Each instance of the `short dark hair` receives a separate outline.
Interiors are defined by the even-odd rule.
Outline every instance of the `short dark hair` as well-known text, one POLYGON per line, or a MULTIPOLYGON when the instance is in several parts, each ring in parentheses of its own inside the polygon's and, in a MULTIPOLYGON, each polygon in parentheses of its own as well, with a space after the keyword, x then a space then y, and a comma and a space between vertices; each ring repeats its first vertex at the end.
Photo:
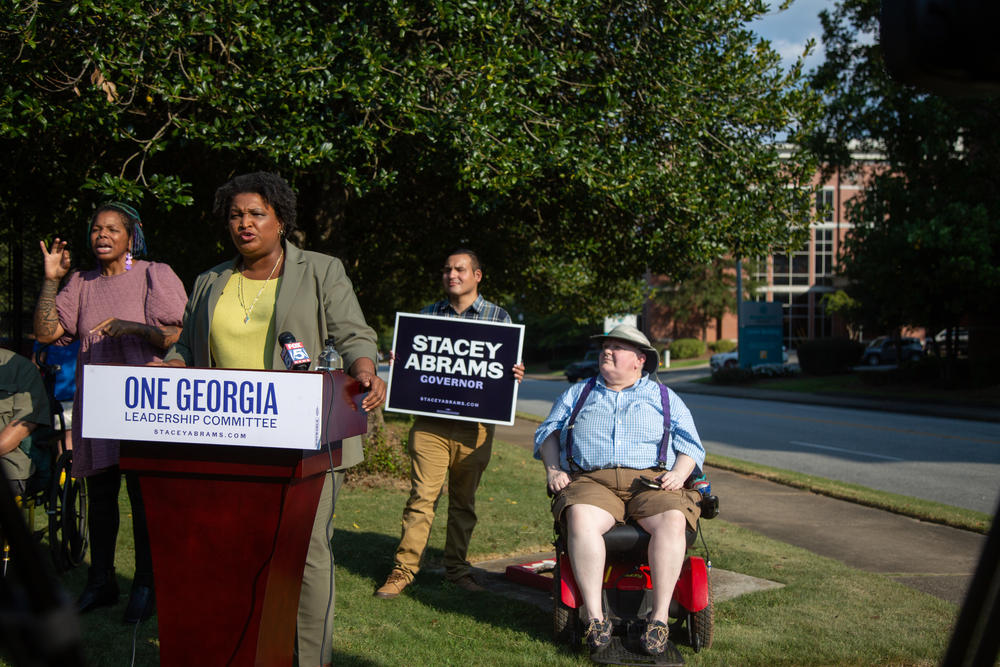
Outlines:
POLYGON ((453 250, 446 255, 445 260, 450 257, 456 255, 466 255, 470 257, 472 270, 481 270, 481 264, 478 255, 472 250, 465 248, 458 248, 453 250))
POLYGON ((276 216, 283 223, 286 235, 296 230, 296 194, 285 180, 279 175, 268 172, 255 172, 236 176, 216 190, 214 198, 213 214, 225 224, 228 220, 230 207, 235 196, 244 193, 255 193, 274 209, 276 216))

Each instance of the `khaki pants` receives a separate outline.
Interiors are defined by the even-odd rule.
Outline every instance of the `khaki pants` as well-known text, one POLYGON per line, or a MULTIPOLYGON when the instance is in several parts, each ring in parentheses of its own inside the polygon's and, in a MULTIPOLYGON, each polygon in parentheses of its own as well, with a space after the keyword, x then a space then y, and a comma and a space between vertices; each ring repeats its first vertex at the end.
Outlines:
POLYGON ((395 556, 395 566, 412 578, 418 572, 422 556, 426 547, 438 500, 447 476, 449 501, 445 553, 446 577, 450 580, 458 579, 468 573, 470 565, 466 558, 472 533, 477 521, 475 510, 475 494, 490 457, 495 426, 475 422, 417 417, 409 435, 409 451, 411 458, 411 493, 403 513, 401 540, 395 556))

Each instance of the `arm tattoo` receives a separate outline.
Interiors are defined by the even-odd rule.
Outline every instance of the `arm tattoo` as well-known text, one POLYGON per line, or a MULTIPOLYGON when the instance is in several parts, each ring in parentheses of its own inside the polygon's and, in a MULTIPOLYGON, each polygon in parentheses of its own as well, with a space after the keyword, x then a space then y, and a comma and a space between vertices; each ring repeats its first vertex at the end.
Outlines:
POLYGON ((164 350, 168 349, 179 337, 181 331, 181 327, 167 325, 169 326, 158 327, 150 325, 144 325, 142 331, 142 335, 150 343, 164 350))
POLYGON ((34 327, 36 336, 51 337, 57 332, 60 325, 55 300, 59 284, 57 280, 44 279, 41 292, 37 303, 34 315, 34 327))

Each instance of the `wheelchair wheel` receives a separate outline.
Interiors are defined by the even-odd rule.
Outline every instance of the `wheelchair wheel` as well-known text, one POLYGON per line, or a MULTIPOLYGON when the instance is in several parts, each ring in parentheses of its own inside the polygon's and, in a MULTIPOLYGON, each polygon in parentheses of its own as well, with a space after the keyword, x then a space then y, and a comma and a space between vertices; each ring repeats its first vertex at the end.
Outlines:
POLYGON ((688 618, 690 642, 694 651, 698 652, 704 648, 709 648, 712 643, 714 632, 714 595, 710 577, 708 583, 708 603, 706 607, 698 612, 690 613, 688 618))
POLYGON ((570 607, 563 603, 561 597, 561 579, 558 561, 553 572, 553 625, 554 639, 557 643, 569 645, 573 650, 579 647, 582 636, 579 620, 579 615, 577 610, 570 607))
POLYGON ((59 456, 53 473, 53 477, 48 506, 50 551, 57 571, 64 571, 82 564, 88 542, 86 485, 83 480, 73 478, 71 474, 72 462, 72 452, 68 451, 59 456))

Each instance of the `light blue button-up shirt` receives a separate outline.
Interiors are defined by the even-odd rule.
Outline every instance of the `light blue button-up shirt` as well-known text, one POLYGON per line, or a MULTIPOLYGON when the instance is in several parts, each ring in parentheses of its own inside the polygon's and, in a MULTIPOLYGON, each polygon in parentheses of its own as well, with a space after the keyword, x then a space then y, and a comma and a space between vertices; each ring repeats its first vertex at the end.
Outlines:
MULTIPOLYGON (((596 384, 577 416, 574 426, 574 461, 585 470, 618 467, 644 469, 656 466, 664 428, 663 406, 658 383, 645 376, 630 387, 619 391, 610 390, 598 374, 596 384)), ((672 469, 679 453, 688 454, 696 463, 695 473, 699 475, 704 463, 705 452, 689 410, 677 394, 668 389, 670 412, 670 438, 665 461, 666 469, 672 469)), ((551 433, 559 430, 560 448, 560 467, 570 473, 566 449, 566 428, 573 409, 587 382, 579 382, 571 387, 556 400, 549 415, 536 431, 534 457, 540 459, 540 446, 551 433)))

